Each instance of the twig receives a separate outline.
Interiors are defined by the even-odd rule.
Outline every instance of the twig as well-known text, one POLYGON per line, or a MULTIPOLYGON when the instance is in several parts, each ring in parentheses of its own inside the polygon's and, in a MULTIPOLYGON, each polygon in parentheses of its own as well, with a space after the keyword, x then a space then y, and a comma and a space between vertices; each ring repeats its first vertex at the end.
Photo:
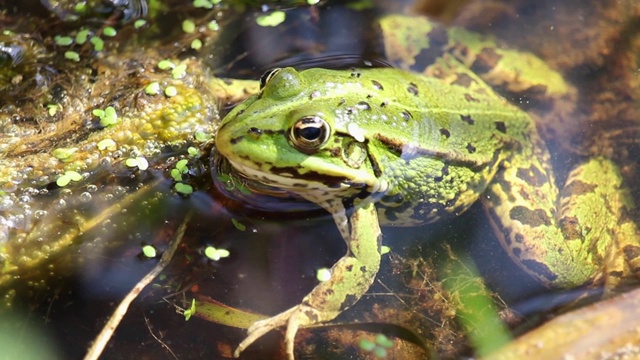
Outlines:
POLYGON ((185 217, 159 262, 145 277, 138 282, 135 286, 125 297, 114 311, 108 322, 105 325, 100 333, 95 339, 84 358, 84 360, 97 360, 102 353, 105 347, 115 331, 122 319, 126 314, 130 304, 134 301, 144 288, 154 280, 170 262, 173 257, 179 243, 184 235, 188 221, 190 220, 191 211, 185 217))
POLYGON ((145 316, 144 319, 147 326, 149 332, 157 342, 161 344, 161 346, 167 350, 173 357, 174 359, 178 360, 178 358, 168 345, 161 340, 158 336, 157 337, 151 328, 151 327, 149 319, 145 316))

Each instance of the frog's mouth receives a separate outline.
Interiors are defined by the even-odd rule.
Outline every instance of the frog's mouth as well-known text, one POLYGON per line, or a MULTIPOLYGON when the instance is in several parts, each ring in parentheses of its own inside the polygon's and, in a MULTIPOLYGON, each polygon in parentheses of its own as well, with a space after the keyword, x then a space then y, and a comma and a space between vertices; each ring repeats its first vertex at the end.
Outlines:
MULTIPOLYGON (((363 181, 359 182, 344 176, 330 176, 323 174, 315 177, 313 172, 306 173, 302 176, 296 176, 280 168, 270 168, 278 171, 268 172, 262 171, 244 163, 227 158, 218 154, 216 167, 225 166, 226 172, 238 178, 243 179, 243 185, 253 193, 281 199, 288 200, 304 199, 324 208, 332 214, 344 211, 343 202, 349 203, 356 198, 364 199, 368 198, 373 201, 382 196, 388 189, 388 182, 376 180, 371 185, 363 181)), ((263 209, 265 204, 261 203, 258 207, 263 209)), ((271 205, 265 208, 272 209, 271 205)), ((262 201, 270 202, 263 198, 262 201)))
POLYGON ((279 189, 289 192, 299 194, 321 190, 330 193, 336 194, 357 191, 366 185, 363 184, 357 184, 347 178, 343 177, 333 176, 309 172, 303 175, 298 173, 293 174, 294 169, 284 169, 272 167, 273 171, 265 172, 244 164, 227 158, 227 160, 235 170, 239 174, 252 181, 258 182, 262 185, 274 190, 279 189))

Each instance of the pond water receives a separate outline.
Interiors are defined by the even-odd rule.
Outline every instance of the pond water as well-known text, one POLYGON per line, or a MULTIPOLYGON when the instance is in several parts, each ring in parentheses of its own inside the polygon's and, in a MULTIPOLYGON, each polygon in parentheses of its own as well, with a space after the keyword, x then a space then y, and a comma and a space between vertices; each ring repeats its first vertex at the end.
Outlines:
MULTIPOLYGON (((229 1, 0 1, 0 296, 0 346, 17 358, 81 358, 124 296, 153 268, 174 240, 180 243, 169 265, 134 301, 103 352, 104 359, 229 358, 247 332, 240 324, 246 313, 276 314, 296 304, 318 284, 316 270, 333 266, 347 250, 331 215, 316 205, 225 171, 212 141, 222 118, 245 93, 256 91, 261 74, 274 67, 351 69, 401 66, 412 38, 439 42, 437 34, 405 34, 399 47, 390 49, 376 20, 389 13, 413 14, 502 39, 499 47, 532 51, 563 76, 576 91, 551 105, 535 89, 506 99, 532 113, 548 147, 560 189, 574 167, 597 156, 613 160, 622 181, 621 202, 638 203, 638 90, 640 6, 631 1, 566 1, 561 4, 528 0, 446 2, 322 1, 314 6, 298 1, 271 2, 229 1), (223 325, 222 317, 212 319, 203 309, 223 304, 238 314, 236 327, 223 325), (257 80, 221 87, 212 77, 257 80), (184 313, 197 300, 196 314, 186 322, 184 313), (221 258, 211 259, 211 249, 223 249, 221 258), (284 16, 283 22, 274 27, 263 24, 284 16), (150 244, 158 254, 146 256, 143 249, 150 244)), ((501 245, 488 218, 479 202, 457 217, 418 227, 382 227, 383 243, 392 250, 382 257, 381 269, 371 288, 357 303, 328 326, 298 332, 297 358, 375 358, 361 339, 371 340, 375 352, 384 348, 388 358, 457 358, 482 355, 502 342, 505 333, 515 337, 576 302, 597 301, 603 286, 551 291, 515 264, 501 245), (374 341, 377 333, 395 341, 388 348, 374 341)), ((283 359, 282 332, 271 332, 243 352, 242 359, 283 359)), ((608 233, 622 234, 639 216, 630 205, 608 233)), ((612 246, 633 261, 636 247, 618 238, 612 246)), ((417 50, 413 71, 423 62, 433 61, 432 55, 417 50)), ((498 84, 498 91, 509 94, 509 84, 498 84)), ((591 261, 604 264, 610 252, 591 261)), ((634 287, 634 281, 623 282, 625 291, 634 287)), ((587 224, 581 232, 598 231, 587 224)))

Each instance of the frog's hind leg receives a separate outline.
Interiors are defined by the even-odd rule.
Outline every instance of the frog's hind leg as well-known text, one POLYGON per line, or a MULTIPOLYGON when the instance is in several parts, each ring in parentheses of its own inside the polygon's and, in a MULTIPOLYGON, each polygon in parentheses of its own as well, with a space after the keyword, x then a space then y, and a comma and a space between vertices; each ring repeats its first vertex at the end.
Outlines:
POLYGON ((588 246, 592 251, 594 258, 600 260, 600 276, 604 277, 605 295, 621 291, 632 283, 637 284, 640 277, 640 232, 633 218, 635 211, 633 201, 628 189, 624 186, 621 175, 616 165, 610 160, 600 157, 591 159, 571 172, 561 193, 563 211, 561 221, 561 225, 566 235, 570 233, 574 239, 581 235, 573 233, 580 231, 587 240, 591 232, 602 234, 594 238, 588 246))
POLYGON ((523 269, 548 287, 559 288, 571 288, 586 285, 594 285, 604 282, 607 289, 613 289, 640 267, 640 251, 637 228, 627 215, 632 209, 628 194, 624 191, 620 174, 610 160, 594 158, 571 172, 561 194, 556 188, 546 148, 538 140, 533 147, 516 154, 506 161, 489 186, 483 199, 483 204, 498 238, 511 257, 523 269))

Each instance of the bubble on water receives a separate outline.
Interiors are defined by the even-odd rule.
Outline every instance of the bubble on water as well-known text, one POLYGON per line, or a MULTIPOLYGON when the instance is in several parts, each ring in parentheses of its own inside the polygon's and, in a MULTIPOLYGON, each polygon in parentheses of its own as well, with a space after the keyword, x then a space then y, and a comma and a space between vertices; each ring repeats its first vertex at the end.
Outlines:
POLYGON ((8 223, 10 227, 18 229, 27 229, 27 220, 24 214, 17 214, 10 217, 8 223))
POLYGON ((72 190, 70 189, 62 189, 59 193, 60 197, 63 198, 67 198, 73 194, 72 190))
POLYGON ((0 216, 0 243, 8 242, 9 238, 9 226, 6 218, 2 216, 0 216))
POLYGON ((27 177, 28 179, 28 174, 23 173, 25 169, 20 170, 20 171, 13 174, 12 180, 11 180, 14 185, 18 185, 22 183, 27 177))
POLYGON ((84 202, 88 202, 92 200, 92 195, 88 192, 84 192, 80 194, 80 201, 84 202))
POLYGON ((86 187, 88 192, 92 193, 97 191, 98 189, 97 185, 94 184, 90 184, 86 187))
POLYGON ((29 203, 25 203, 23 204, 22 205, 22 209, 23 213, 28 214, 30 217, 33 214, 32 207, 29 203))
POLYGON ((84 160, 84 164, 86 168, 92 168, 97 159, 95 156, 90 156, 84 160))
POLYGON ((19 197, 18 202, 23 204, 27 204, 32 202, 33 200, 31 196, 25 195, 23 195, 19 197))
POLYGON ((57 209, 61 210, 65 208, 67 204, 65 200, 63 199, 59 199, 55 202, 54 207, 57 209))
POLYGON ((100 165, 103 166, 110 166, 113 161, 111 157, 106 156, 100 159, 100 165))
POLYGON ((139 157, 143 155, 137 148, 132 148, 129 155, 130 158, 134 158, 139 157))
POLYGON ((46 210, 36 210, 34 213, 34 218, 37 219, 41 219, 45 217, 48 213, 46 210))
POLYGON ((18 186, 16 184, 12 183, 5 183, 0 190, 10 193, 15 192, 18 188, 18 186))
POLYGON ((15 204, 14 200, 10 197, 8 196, 6 196, 1 199, 0 200, 0 210, 7 210, 11 209, 14 205, 15 204))
POLYGON ((23 192, 24 194, 30 196, 35 196, 39 195, 40 191, 36 188, 32 187, 28 187, 23 190, 23 192))

